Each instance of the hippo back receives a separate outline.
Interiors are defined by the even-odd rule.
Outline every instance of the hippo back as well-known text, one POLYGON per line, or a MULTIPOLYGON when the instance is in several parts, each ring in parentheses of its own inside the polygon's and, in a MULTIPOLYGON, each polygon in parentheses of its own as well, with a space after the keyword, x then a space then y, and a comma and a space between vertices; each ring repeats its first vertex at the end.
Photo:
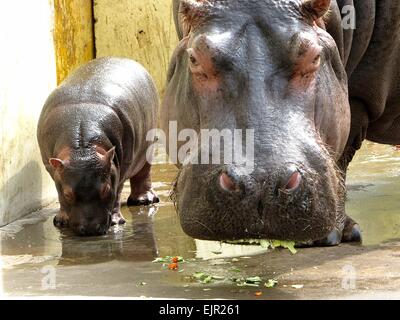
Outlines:
MULTIPOLYGON (((122 125, 122 140, 117 148, 117 154, 122 160, 122 172, 129 174, 138 167, 137 162, 145 162, 145 152, 150 142, 146 142, 146 133, 156 126, 156 118, 159 101, 157 91, 151 76, 140 64, 132 60, 123 58, 106 57, 94 60, 78 69, 67 78, 50 96, 45 103, 39 123, 39 131, 46 119, 50 119, 50 113, 57 107, 69 108, 71 106, 79 105, 82 111, 80 115, 83 119, 87 117, 94 119, 99 116, 95 108, 84 110, 85 106, 98 105, 111 108, 114 113, 122 125)), ((110 122, 104 125, 110 127, 109 132, 115 130, 116 125, 110 122)), ((69 117, 68 112, 63 112, 63 117, 69 117)), ((111 142, 113 137, 109 137, 111 142)))

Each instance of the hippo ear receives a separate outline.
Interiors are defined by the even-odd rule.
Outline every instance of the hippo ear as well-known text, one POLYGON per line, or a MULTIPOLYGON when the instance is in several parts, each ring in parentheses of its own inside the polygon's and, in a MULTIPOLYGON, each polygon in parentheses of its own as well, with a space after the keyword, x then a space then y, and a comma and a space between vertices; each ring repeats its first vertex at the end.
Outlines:
POLYGON ((107 151, 105 155, 102 156, 102 159, 107 166, 111 166, 112 161, 113 162, 115 155, 115 147, 114 147, 107 151))
POLYGON ((55 158, 51 158, 49 159, 49 163, 54 169, 58 170, 56 169, 63 169, 65 166, 65 164, 63 160, 55 158))
POLYGON ((200 21, 207 13, 210 5, 211 5, 210 1, 204 0, 181 0, 179 11, 181 27, 182 27, 183 37, 188 36, 191 31, 200 21))
POLYGON ((322 17, 329 11, 331 4, 331 0, 304 0, 302 5, 303 9, 307 14, 311 14, 315 20, 316 20, 322 17))

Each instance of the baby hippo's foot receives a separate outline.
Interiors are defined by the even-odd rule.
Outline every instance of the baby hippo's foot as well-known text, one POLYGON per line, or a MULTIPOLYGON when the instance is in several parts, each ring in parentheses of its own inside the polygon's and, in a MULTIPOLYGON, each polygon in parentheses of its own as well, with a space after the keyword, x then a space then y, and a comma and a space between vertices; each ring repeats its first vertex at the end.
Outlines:
POLYGON ((58 228, 67 228, 69 225, 69 220, 67 215, 64 210, 63 212, 62 210, 54 217, 53 222, 54 226, 58 228))
POLYGON ((130 195, 127 202, 128 206, 136 206, 149 205, 157 203, 161 202, 160 201, 158 197, 154 192, 153 190, 150 190, 146 192, 137 196, 130 195))
POLYGON ((126 223, 126 221, 122 215, 120 211, 117 211, 112 214, 111 226, 117 225, 121 225, 126 223))

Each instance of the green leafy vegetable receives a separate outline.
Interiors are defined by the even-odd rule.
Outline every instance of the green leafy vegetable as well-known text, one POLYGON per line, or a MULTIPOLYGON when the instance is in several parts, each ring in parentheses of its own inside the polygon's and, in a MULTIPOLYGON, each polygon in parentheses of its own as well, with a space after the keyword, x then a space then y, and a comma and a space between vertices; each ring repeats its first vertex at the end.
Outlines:
POLYGON ((154 263, 184 263, 186 262, 182 256, 167 256, 165 257, 159 257, 152 261, 154 263))
POLYGON ((204 284, 210 283, 214 281, 215 280, 224 280, 225 278, 220 276, 210 275, 206 273, 202 272, 196 272, 191 276, 200 282, 204 284))
POLYGON ((270 279, 263 285, 267 288, 271 288, 275 287, 278 283, 278 281, 274 279, 270 279))
POLYGON ((250 277, 246 278, 240 277, 242 278, 233 278, 232 281, 236 283, 237 286, 242 287, 259 287, 259 286, 262 281, 262 280, 260 277, 256 276, 254 277, 250 277))
POLYGON ((284 248, 288 249, 292 254, 296 254, 297 252, 297 250, 295 248, 295 243, 291 241, 285 241, 273 240, 272 243, 273 248, 283 247, 284 248))
POLYGON ((259 245, 263 248, 267 249, 271 248, 272 249, 278 248, 280 247, 288 249, 292 254, 296 254, 298 252, 295 248, 295 242, 291 241, 276 240, 256 239, 243 239, 239 240, 229 241, 224 241, 229 244, 240 245, 259 245))

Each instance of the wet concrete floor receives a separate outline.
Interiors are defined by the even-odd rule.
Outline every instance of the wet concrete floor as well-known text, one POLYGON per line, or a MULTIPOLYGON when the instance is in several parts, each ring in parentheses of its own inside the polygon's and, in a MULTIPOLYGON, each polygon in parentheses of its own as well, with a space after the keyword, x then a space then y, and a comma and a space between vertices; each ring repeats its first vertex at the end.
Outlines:
MULTIPOLYGON (((348 213, 362 225, 364 245, 343 244, 337 247, 300 249, 293 255, 287 250, 266 250, 256 246, 237 246, 194 240, 182 232, 173 206, 168 197, 170 186, 176 174, 175 167, 158 165, 154 167, 155 187, 162 200, 162 204, 148 208, 123 208, 123 213, 128 223, 123 227, 113 227, 105 237, 79 238, 66 232, 60 233, 52 224, 53 217, 57 211, 57 204, 30 215, 0 230, 0 263, 2 271, 0 275, 0 295, 11 297, 57 296, 70 297, 84 296, 95 297, 240 299, 400 299, 400 152, 391 147, 366 143, 350 169, 348 181, 349 192, 347 206, 348 213), (183 256, 186 262, 179 263, 179 270, 170 270, 162 263, 152 263, 156 257, 183 256), (231 279, 252 277, 261 277, 260 286, 240 286, 231 279), (192 276, 196 271, 217 277, 208 283, 201 283, 192 276), (266 288, 263 284, 271 279, 279 281, 274 288, 266 288)), ((125 199, 129 191, 126 187, 125 199)))

